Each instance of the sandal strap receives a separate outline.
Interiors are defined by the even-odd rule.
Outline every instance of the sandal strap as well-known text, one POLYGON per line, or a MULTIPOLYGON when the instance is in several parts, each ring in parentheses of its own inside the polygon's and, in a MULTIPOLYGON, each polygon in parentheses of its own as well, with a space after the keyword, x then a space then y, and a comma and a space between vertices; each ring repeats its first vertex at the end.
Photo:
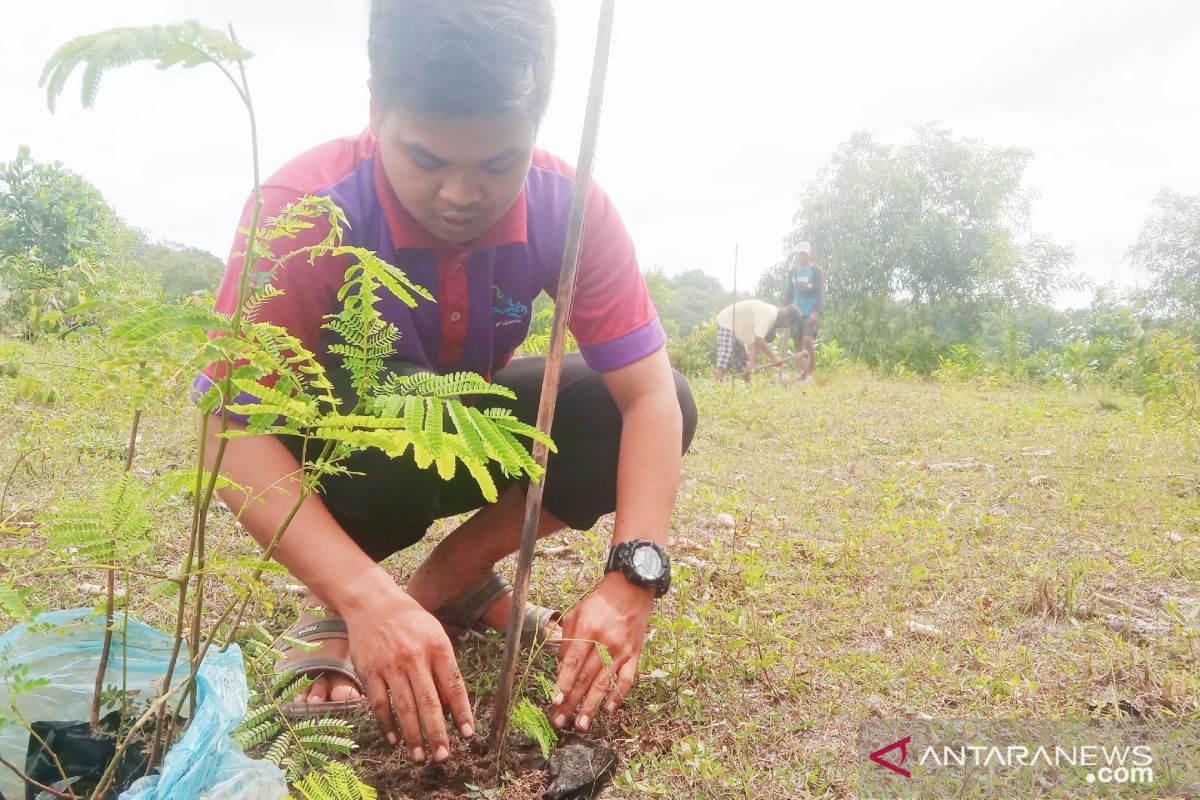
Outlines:
MULTIPOLYGON (((510 582, 501 574, 492 568, 480 581, 465 592, 458 601, 452 602, 438 609, 435 616, 446 625, 465 631, 482 629, 482 616, 503 596, 513 592, 510 582)), ((555 610, 527 603, 523 625, 522 642, 524 646, 530 646, 534 643, 543 644, 548 641, 551 624, 561 618, 561 614, 555 610)))
POLYGON ((316 642, 328 639, 349 639, 348 629, 345 620, 339 617, 328 617, 326 618, 303 623, 298 623, 285 633, 285 636, 305 642, 316 642))
POLYGON ((458 599, 439 610, 440 614, 450 618, 454 624, 465 629, 474 628, 481 620, 484 614, 503 596, 512 592, 512 587, 508 580, 496 570, 491 569, 485 576, 458 599))
POLYGON ((523 646, 532 647, 535 643, 540 645, 550 641, 551 626, 562 617, 560 612, 548 608, 528 603, 526 605, 521 637, 523 646))
POLYGON ((332 672, 339 674, 352 680, 360 692, 364 693, 365 689, 355 672, 352 663, 346 660, 333 658, 326 656, 314 656, 314 657, 298 659, 292 662, 282 662, 279 666, 282 671, 290 672, 299 677, 306 674, 316 672, 328 673, 332 672))

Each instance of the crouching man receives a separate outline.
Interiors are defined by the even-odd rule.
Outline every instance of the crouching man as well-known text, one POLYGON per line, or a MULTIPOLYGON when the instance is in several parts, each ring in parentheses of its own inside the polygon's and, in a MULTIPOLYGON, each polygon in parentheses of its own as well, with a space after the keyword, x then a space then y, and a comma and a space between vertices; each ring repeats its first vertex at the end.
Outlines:
MULTIPOLYGON (((395 370, 474 371, 514 390, 518 400, 504 403, 524 422, 535 422, 545 360, 512 357, 528 333, 534 297, 556 291, 574 176, 572 168, 534 143, 549 98, 555 46, 555 25, 550 0, 373 0, 367 49, 370 67, 370 125, 359 134, 318 145, 287 164, 263 184, 264 220, 305 194, 329 195, 348 215, 345 243, 369 248, 400 267, 437 299, 415 307, 382 300, 378 308, 402 333, 388 362, 395 370)), ((443 707, 448 707, 460 736, 473 736, 476 723, 443 619, 455 626, 506 627, 512 588, 492 567, 519 546, 526 485, 501 476, 499 500, 489 505, 464 469, 448 483, 407 456, 393 460, 370 449, 351 458, 302 504, 273 556, 310 589, 291 635, 320 645, 316 652, 287 652, 280 667, 316 678, 289 712, 329 714, 368 702, 390 743, 404 742, 415 761, 447 761, 451 747, 443 707), (378 562, 420 541, 434 520, 473 511, 474 515, 440 541, 403 587, 378 562)), ((634 684, 652 607, 670 582, 665 547, 685 450, 696 427, 696 409, 689 386, 667 361, 664 334, 640 273, 632 243, 609 197, 592 185, 570 327, 582 352, 565 360, 553 434, 559 450, 550 457, 539 534, 592 526, 601 515, 616 511, 611 553, 600 580, 557 624, 562 640, 553 723, 586 730, 600 710, 614 711, 634 684)), ((297 495, 300 452, 296 439, 267 435, 229 440, 222 470, 255 499, 226 488, 221 494, 259 544, 268 543, 297 495)), ((346 257, 301 255, 280 267, 273 284, 283 291, 257 308, 257 319, 283 326, 322 360, 343 395, 351 384, 321 324, 338 307, 346 257)), ((238 236, 216 304, 222 312, 234 309, 245 234, 238 236)), ((534 606, 526 610, 533 635, 548 635, 554 614, 534 606)), ((287 251, 321 242, 329 229, 321 224, 282 245, 287 251)), ((217 377, 211 369, 195 381, 202 394, 217 377)), ((205 452, 216 452, 215 424, 205 452)))

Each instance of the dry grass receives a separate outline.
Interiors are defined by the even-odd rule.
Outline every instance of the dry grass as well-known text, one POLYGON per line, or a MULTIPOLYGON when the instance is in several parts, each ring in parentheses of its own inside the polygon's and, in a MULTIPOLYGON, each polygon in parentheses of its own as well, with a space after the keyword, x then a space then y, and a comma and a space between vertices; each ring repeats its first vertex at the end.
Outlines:
MULTIPOLYGON (((1195 427, 1171 427, 1143 414, 1138 401, 1111 391, 1064 392, 1019 386, 944 385, 842 374, 806 388, 764 380, 747 389, 696 382, 702 425, 689 455, 675 521, 676 588, 658 607, 640 686, 625 709, 600 729, 622 749, 623 761, 608 797, 732 798, 853 797, 857 726, 867 716, 1040 717, 1129 714, 1196 715, 1200 686, 1196 628, 1200 602, 1200 448, 1195 427), (1122 613, 1096 605, 1100 596, 1155 613, 1149 633, 1121 629, 1122 613), (721 511, 735 516, 732 531, 715 521, 721 511)), ((17 402, 9 379, 0 379, 1 468, 5 473, 23 451, 41 447, 15 471, 8 502, 30 510, 50 509, 65 495, 83 496, 118 465, 127 413, 118 400, 91 403, 78 393, 78 370, 28 366, 64 387, 67 397, 51 409, 17 402)), ((594 531, 567 533, 551 544, 571 546, 537 563, 538 600, 568 605, 598 577, 609 531, 603 522, 594 531)), ((165 406, 149 414, 139 464, 147 475, 187 463, 192 419, 186 408, 165 406)), ((187 507, 183 498, 161 512, 155 554, 162 564, 174 563, 183 545, 187 507)), ((99 575, 72 574, 70 580, 38 578, 38 600, 48 608, 93 602, 76 590, 76 582, 100 583, 99 575)), ((497 645, 463 653, 464 669, 477 692, 488 692, 497 645)), ((77 345, 21 350, 29 362, 88 363, 77 345)), ((139 616, 163 624, 169 605, 140 593, 134 599, 139 616)), ((424 544, 390 564, 400 579, 418 563, 424 544)), ((234 548, 246 545, 226 514, 215 528, 234 548)), ((281 628, 290 620, 292 600, 262 613, 281 628)), ((37 525, 26 525, 5 537, 36 537, 37 525)))

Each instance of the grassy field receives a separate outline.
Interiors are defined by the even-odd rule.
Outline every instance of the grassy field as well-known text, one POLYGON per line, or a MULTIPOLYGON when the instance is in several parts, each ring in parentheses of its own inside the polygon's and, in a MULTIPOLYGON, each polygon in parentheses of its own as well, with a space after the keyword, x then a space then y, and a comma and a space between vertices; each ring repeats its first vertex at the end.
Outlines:
MULTIPOLYGON (((856 728, 867 717, 972 718, 1197 714, 1200 590, 1200 449, 1196 428, 1146 416, 1137 400, 1119 393, 887 380, 845 372, 804 387, 763 378, 750 388, 695 381, 702 422, 686 464, 674 527, 675 588, 658 606, 638 688, 625 709, 596 728, 623 753, 617 780, 604 797, 743 798, 855 797, 856 728), (720 513, 733 515, 732 529, 717 523, 720 513)), ((17 398, 17 380, 0 377, 0 478, 12 473, 6 504, 36 512, 86 493, 120 464, 129 412, 119 398, 91 402, 82 391, 98 356, 61 344, 7 349, 26 375, 48 378, 64 395, 50 407, 17 398)), ((609 531, 604 521, 595 530, 558 536, 535 567, 540 602, 569 605, 599 576, 609 531)), ((137 469, 147 475, 188 464, 193 416, 178 403, 148 413, 137 469)), ((177 561, 189 510, 183 497, 158 519, 155 561, 177 561)), ((36 599, 48 608, 92 602, 75 582, 100 583, 99 574, 43 579, 36 599)), ((487 694, 500 647, 493 641, 463 653, 463 669, 476 693, 487 694)), ((167 603, 138 595, 133 606, 148 621, 166 621, 167 603)), ((289 624, 293 601, 287 600, 261 614, 280 630, 289 624)), ((216 527, 229 549, 247 544, 226 514, 216 527)), ((0 545, 39 534, 28 520, 3 535, 0 545)), ((421 555, 398 555, 388 564, 402 580, 421 555)), ((506 796, 530 797, 528 781, 506 796)))

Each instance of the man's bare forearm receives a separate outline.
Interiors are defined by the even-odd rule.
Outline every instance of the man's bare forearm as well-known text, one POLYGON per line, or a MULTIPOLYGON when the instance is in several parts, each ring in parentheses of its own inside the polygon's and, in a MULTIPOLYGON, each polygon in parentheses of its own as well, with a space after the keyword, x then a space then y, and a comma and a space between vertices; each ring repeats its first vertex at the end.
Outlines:
MULTIPOLYGON (((316 494, 306 497, 273 553, 273 558, 327 602, 344 614, 354 610, 373 595, 398 589, 389 575, 361 550, 336 521, 316 494)), ((236 512, 245 528, 261 546, 266 547, 273 540, 280 525, 294 506, 301 490, 299 461, 276 437, 265 435, 230 439, 220 470, 233 481, 249 490, 249 500, 242 492, 228 488, 220 491, 221 498, 236 512)), ((219 441, 216 431, 209 431, 205 453, 210 468, 219 441)), ((244 429, 244 425, 231 421, 230 429, 244 429)))
POLYGON ((613 544, 637 538, 649 539, 665 547, 679 483, 682 435, 682 417, 673 384, 670 394, 649 395, 640 399, 624 414, 618 468, 618 499, 614 527, 613 544))
POLYGON ((683 422, 674 377, 664 351, 659 351, 640 362, 618 371, 623 375, 605 374, 605 380, 622 414, 622 428, 617 478, 617 503, 613 539, 613 544, 637 538, 649 539, 665 546, 678 488, 682 455, 683 422))

